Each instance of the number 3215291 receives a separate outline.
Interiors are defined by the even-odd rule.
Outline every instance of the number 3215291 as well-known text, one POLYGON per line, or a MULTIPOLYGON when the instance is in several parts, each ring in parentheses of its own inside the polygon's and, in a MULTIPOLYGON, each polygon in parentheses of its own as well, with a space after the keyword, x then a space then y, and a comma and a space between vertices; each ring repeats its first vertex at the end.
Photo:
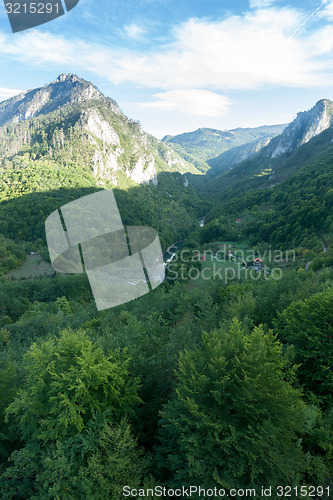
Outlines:
POLYGON ((283 486, 278 486, 276 490, 277 497, 284 497, 282 498, 291 497, 314 497, 316 498, 321 497, 330 498, 330 487, 314 486, 303 486, 299 487, 283 486))
POLYGON ((10 14, 59 14, 59 3, 54 4, 46 2, 27 3, 9 2, 5 3, 7 13, 10 14))

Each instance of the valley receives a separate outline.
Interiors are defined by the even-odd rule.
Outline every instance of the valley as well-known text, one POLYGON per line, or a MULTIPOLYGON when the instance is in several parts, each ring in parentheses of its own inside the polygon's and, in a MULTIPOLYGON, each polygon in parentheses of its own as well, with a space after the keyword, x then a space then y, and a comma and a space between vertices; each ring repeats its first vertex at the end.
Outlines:
POLYGON ((113 99, 106 97, 91 83, 71 73, 60 75, 55 81, 0 103, 0 444, 0 491, 5 500, 48 499, 122 499, 122 486, 142 487, 190 485, 194 478, 202 487, 241 488, 323 485, 328 492, 333 483, 332 365, 333 361, 333 141, 332 102, 323 98, 311 110, 299 113, 291 124, 223 130, 203 128, 175 136, 167 136, 161 141, 146 133, 138 122, 128 119, 113 99), (53 272, 46 242, 45 219, 64 204, 104 189, 112 189, 125 226, 152 226, 159 234, 167 278, 155 290, 130 302, 98 312, 86 273, 65 275, 53 272))

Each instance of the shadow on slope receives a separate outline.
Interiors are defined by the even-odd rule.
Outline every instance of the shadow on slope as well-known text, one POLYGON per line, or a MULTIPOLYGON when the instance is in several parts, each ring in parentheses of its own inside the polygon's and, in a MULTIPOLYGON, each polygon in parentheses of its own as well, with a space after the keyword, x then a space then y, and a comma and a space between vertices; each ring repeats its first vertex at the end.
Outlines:
MULTIPOLYGON (((197 225, 196 219, 206 213, 209 207, 209 203, 201 198, 191 185, 185 188, 182 175, 162 172, 157 176, 158 184, 139 185, 126 189, 113 188, 120 213, 124 225, 146 225, 155 228, 159 234, 163 250, 177 240, 184 239, 197 225)), ((72 188, 64 187, 43 191, 37 191, 13 198, 5 200, 0 203, 0 233, 16 241, 33 241, 40 245, 45 245, 45 221, 52 212, 67 203, 74 200, 101 190, 101 188, 95 186, 72 188)))

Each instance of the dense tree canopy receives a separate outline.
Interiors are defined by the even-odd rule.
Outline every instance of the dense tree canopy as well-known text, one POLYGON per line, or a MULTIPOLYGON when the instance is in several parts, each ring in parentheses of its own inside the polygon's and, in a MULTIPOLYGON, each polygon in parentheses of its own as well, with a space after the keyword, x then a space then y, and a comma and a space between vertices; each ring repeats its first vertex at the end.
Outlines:
MULTIPOLYGON (((84 103, 0 128, 0 496, 6 500, 49 499, 87 500, 122 499, 122 487, 129 483, 133 488, 158 485, 172 486, 195 483, 203 487, 256 488, 281 485, 333 485, 332 323, 333 269, 331 134, 328 130, 325 144, 318 143, 311 158, 296 154, 283 165, 292 165, 286 181, 264 190, 269 164, 259 178, 250 171, 249 185, 240 182, 224 191, 223 203, 217 204, 197 193, 178 172, 170 173, 166 146, 147 136, 145 145, 137 122, 121 119, 106 106, 96 103, 98 112, 111 124, 119 136, 123 150, 119 156, 118 186, 94 176, 90 167, 95 148, 106 153, 100 138, 87 135, 81 128, 85 107, 84 103), (218 253, 219 243, 236 242, 256 255, 267 250, 281 249, 280 274, 265 270, 252 276, 201 278, 206 261, 180 261, 173 262, 176 278, 167 265, 165 282, 148 294, 118 307, 98 312, 86 275, 61 275, 52 271, 48 276, 18 278, 12 270, 20 266, 29 252, 36 252, 48 260, 44 226, 47 215, 68 202, 108 187, 113 189, 124 225, 149 225, 159 232, 163 250, 176 241, 187 251, 218 253), (135 185, 123 171, 133 169, 139 156, 151 144, 159 171, 157 184, 135 185), (288 262, 285 251, 295 249, 295 260, 288 262), (205 225, 200 228, 196 219, 205 215, 205 225), (193 269, 200 279, 190 279, 193 269)), ((233 262, 230 255, 223 265, 244 266, 244 261, 233 262)), ((234 168, 229 175, 238 176, 241 167, 234 168)))
POLYGON ((17 428, 20 438, 25 444, 10 456, 12 464, 0 478, 6 492, 19 498, 45 498, 49 496, 65 494, 72 499, 84 494, 92 498, 106 498, 114 491, 114 498, 118 498, 122 482, 129 479, 129 468, 133 473, 133 479, 137 482, 141 479, 145 466, 125 418, 133 413, 133 408, 141 401, 137 395, 138 384, 135 379, 129 380, 128 361, 119 352, 106 357, 100 347, 96 347, 82 331, 66 331, 61 333, 59 339, 44 341, 32 345, 25 357, 26 378, 24 385, 7 409, 7 422, 11 428, 17 428))
POLYGON ((288 361, 282 354, 282 346, 276 341, 271 332, 265 333, 260 327, 246 335, 239 323, 234 322, 229 329, 219 329, 204 335, 202 346, 194 351, 187 351, 180 356, 175 394, 162 413, 161 434, 165 468, 172 471, 174 480, 189 485, 196 481, 201 485, 208 488, 215 484, 228 490, 234 487, 249 488, 265 483, 270 485, 291 484, 305 472, 306 458, 299 443, 299 438, 304 430, 304 416, 305 406, 300 397, 300 392, 293 388, 287 379, 288 361))
POLYGON ((283 341, 294 346, 296 354, 296 361, 300 363, 299 372, 299 379, 302 385, 306 386, 307 391, 312 391, 323 401, 332 405, 333 385, 333 374, 332 370, 333 362, 333 290, 330 288, 311 297, 304 302, 298 301, 293 303, 285 310, 281 313, 276 321, 276 330, 283 341))

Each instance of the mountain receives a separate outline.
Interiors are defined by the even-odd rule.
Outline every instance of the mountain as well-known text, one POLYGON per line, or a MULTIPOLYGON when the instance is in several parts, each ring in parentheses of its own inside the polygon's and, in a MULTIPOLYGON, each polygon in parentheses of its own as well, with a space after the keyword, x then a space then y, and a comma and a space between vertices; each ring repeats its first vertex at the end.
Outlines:
MULTIPOLYGON (((45 115, 65 105, 71 105, 93 99, 101 100, 105 99, 102 93, 94 86, 90 83, 72 74, 61 74, 55 81, 40 88, 26 91, 1 103, 0 104, 0 126, 16 123, 42 115, 45 115)), ((120 114, 120 111, 115 101, 108 99, 108 102, 113 104, 113 112, 120 114)))
POLYGON ((241 239, 247 239, 250 245, 270 244, 274 247, 289 250, 295 248, 308 257, 308 263, 317 254, 311 266, 315 270, 321 267, 333 265, 332 238, 333 224, 332 212, 333 206, 333 128, 331 118, 332 103, 326 99, 316 104, 310 111, 298 114, 296 118, 279 137, 275 138, 260 152, 253 158, 237 165, 231 170, 215 178, 205 186, 206 194, 219 202, 206 217, 206 231, 208 225, 220 217, 225 218, 241 239), (235 224, 236 218, 241 220, 241 224, 235 224), (283 152, 282 147, 289 150, 283 152))
POLYGON ((269 188, 279 184, 292 175, 310 161, 319 161, 320 156, 329 149, 332 132, 332 125, 333 103, 326 99, 322 99, 312 109, 298 114, 294 121, 290 123, 280 135, 272 139, 269 144, 252 157, 235 165, 231 170, 226 170, 203 186, 202 190, 210 196, 214 196, 219 199, 228 199, 247 191, 269 188), (328 137, 324 134, 328 130, 328 137))
POLYGON ((282 134, 271 141, 266 152, 267 156, 273 158, 292 151, 304 144, 328 128, 332 126, 333 120, 333 102, 327 99, 319 100, 314 107, 308 111, 298 113, 296 119, 286 127, 282 134))
POLYGON ((150 224, 161 232, 163 242, 170 244, 181 236, 195 221, 201 205, 198 195, 189 184, 186 174, 201 174, 194 166, 188 163, 168 146, 145 132, 139 123, 126 117, 113 99, 106 97, 92 84, 72 74, 62 74, 53 82, 40 88, 27 91, 0 104, 0 231, 7 237, 29 241, 44 240, 44 222, 48 214, 66 202, 102 188, 117 188, 116 196, 124 219, 128 224, 150 224))
POLYGON ((92 84, 72 74, 62 74, 53 82, 43 87, 24 92, 0 104, 0 160, 25 152, 35 153, 35 157, 56 160, 65 156, 67 162, 80 160, 87 170, 91 171, 100 185, 110 180, 115 185, 123 183, 127 178, 137 183, 156 181, 157 173, 161 171, 179 172, 183 174, 190 172, 195 174, 199 173, 193 166, 186 162, 170 148, 143 131, 139 123, 129 119, 123 114, 114 100, 106 97, 92 84), (80 142, 80 148, 75 147, 80 142))
POLYGON ((207 161, 208 165, 211 167, 207 174, 207 178, 215 177, 223 172, 228 169, 232 169, 236 165, 241 162, 252 157, 262 149, 269 144, 272 136, 268 136, 246 144, 236 147, 230 149, 226 151, 220 155, 207 161))
POLYGON ((269 188, 266 183, 259 182, 264 176, 245 181, 240 181, 238 185, 220 194, 220 204, 214 207, 206 220, 208 222, 222 216, 229 219, 235 228, 235 218, 241 218, 241 224, 237 224, 237 229, 244 239, 248 240, 250 245, 260 245, 264 242, 269 243, 276 248, 281 247, 286 250, 291 250, 296 247, 315 251, 318 255, 324 248, 325 258, 331 260, 326 265, 333 265, 333 255, 332 251, 326 253, 326 246, 332 248, 333 240, 333 220, 332 216, 333 202, 333 131, 331 127, 295 150, 285 161, 284 168, 288 175, 279 183, 269 188))
POLYGON ((275 125, 273 126, 263 126, 255 128, 240 128, 224 131, 207 128, 201 128, 193 132, 185 133, 175 136, 165 136, 161 141, 169 145, 185 159, 194 163, 199 170, 204 171, 209 170, 210 166, 205 163, 232 148, 264 138, 268 140, 280 133, 286 125, 275 125))

